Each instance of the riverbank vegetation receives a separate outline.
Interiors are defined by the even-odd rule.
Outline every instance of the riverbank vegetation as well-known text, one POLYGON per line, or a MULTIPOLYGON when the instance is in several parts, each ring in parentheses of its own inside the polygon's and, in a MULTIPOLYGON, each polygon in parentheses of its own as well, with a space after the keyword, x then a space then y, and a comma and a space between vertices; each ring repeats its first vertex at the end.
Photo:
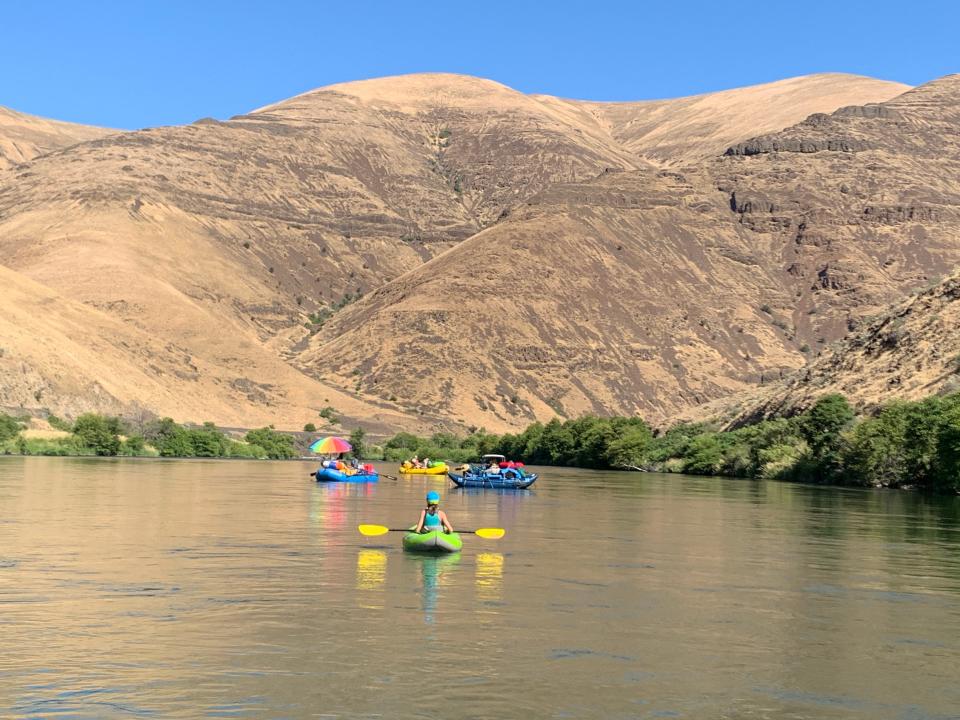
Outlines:
MULTIPOLYGON (((370 443, 361 427, 349 437, 360 457, 398 462, 414 455, 456 463, 472 461, 487 453, 499 453, 528 464, 607 469, 630 469, 860 486, 912 487, 940 492, 960 492, 960 393, 913 402, 893 402, 859 419, 842 395, 823 396, 807 411, 794 417, 765 420, 726 431, 703 423, 677 425, 658 433, 640 418, 583 416, 574 420, 534 423, 518 434, 494 435, 481 429, 464 436, 441 432, 425 438, 401 431, 379 444, 370 443)), ((167 418, 151 421, 134 428, 120 418, 85 413, 72 423, 50 416, 47 423, 61 432, 51 437, 29 437, 20 419, 0 413, 0 453, 31 455, 88 455, 284 459, 298 456, 294 436, 269 427, 248 431, 241 438, 229 436, 209 422, 199 427, 184 427, 167 418)))
POLYGON ((493 451, 530 464, 607 469, 630 468, 650 471, 776 479, 840 485, 906 487, 949 492, 960 492, 960 393, 916 402, 889 403, 870 416, 858 418, 842 395, 825 395, 806 412, 793 417, 768 420, 726 431, 706 424, 680 424, 657 434, 640 418, 585 416, 574 420, 533 423, 520 433, 497 436, 480 431, 462 438, 443 433, 422 439, 404 432, 393 436, 383 446, 383 456, 392 461, 415 455, 458 462, 477 458, 493 451))
POLYGON ((279 459, 293 458, 297 455, 294 439, 291 435, 276 431, 271 427, 249 430, 241 440, 230 437, 211 423, 196 427, 181 426, 168 418, 151 421, 136 429, 121 418, 90 413, 79 416, 72 424, 53 415, 48 418, 48 424, 58 432, 35 438, 25 431, 25 421, 0 412, 0 454, 73 456, 184 457, 279 459))

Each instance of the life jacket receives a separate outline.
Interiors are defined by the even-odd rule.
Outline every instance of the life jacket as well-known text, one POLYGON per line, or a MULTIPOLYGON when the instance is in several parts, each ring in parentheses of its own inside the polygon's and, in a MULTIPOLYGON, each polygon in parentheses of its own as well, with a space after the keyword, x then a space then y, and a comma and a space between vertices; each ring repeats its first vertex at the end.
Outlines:
POLYGON ((424 523, 425 528, 437 529, 442 525, 439 514, 439 509, 434 513, 430 513, 429 510, 425 512, 424 523))

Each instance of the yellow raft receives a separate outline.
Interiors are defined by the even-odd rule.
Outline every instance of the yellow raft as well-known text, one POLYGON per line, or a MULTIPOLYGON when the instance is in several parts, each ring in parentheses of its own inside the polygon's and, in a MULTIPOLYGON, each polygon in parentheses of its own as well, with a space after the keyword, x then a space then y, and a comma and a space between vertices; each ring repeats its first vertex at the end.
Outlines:
POLYGON ((404 462, 399 469, 399 473, 404 474, 435 475, 442 475, 447 473, 448 467, 445 463, 441 462, 434 465, 428 468, 419 468, 412 466, 412 464, 408 462, 404 462))

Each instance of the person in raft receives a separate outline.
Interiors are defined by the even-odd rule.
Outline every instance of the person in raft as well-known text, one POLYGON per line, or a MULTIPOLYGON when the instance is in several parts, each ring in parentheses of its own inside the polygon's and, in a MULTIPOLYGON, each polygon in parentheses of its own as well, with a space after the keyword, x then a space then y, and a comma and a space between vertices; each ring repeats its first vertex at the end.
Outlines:
POLYGON ((445 513, 439 509, 439 503, 440 499, 439 494, 434 491, 429 491, 426 496, 427 507, 422 511, 416 527, 415 532, 419 533, 432 532, 442 529, 445 533, 452 533, 453 529, 445 513))

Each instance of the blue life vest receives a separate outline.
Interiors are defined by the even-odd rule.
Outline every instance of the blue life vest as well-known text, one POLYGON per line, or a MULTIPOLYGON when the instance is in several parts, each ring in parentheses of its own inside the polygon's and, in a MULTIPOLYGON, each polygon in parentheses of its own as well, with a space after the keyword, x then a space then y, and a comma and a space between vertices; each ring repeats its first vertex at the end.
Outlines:
POLYGON ((439 515, 439 509, 436 513, 432 514, 429 511, 425 512, 424 523, 424 527, 427 528, 438 529, 441 525, 441 521, 439 515))

